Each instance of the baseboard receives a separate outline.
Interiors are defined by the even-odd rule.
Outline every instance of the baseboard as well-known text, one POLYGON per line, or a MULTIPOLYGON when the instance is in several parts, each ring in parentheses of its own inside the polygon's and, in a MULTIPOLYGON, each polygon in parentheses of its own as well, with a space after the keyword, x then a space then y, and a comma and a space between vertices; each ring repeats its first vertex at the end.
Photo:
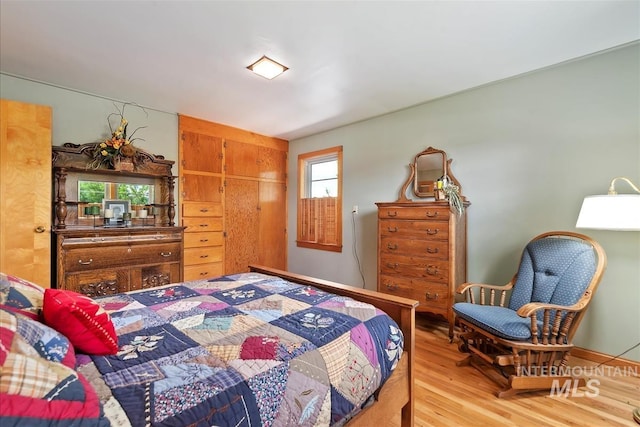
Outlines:
POLYGON ((571 351, 571 356, 598 363, 605 363, 609 366, 613 366, 628 367, 637 369, 640 368, 640 362, 623 358, 616 358, 613 361, 614 356, 579 347, 574 347, 571 351))

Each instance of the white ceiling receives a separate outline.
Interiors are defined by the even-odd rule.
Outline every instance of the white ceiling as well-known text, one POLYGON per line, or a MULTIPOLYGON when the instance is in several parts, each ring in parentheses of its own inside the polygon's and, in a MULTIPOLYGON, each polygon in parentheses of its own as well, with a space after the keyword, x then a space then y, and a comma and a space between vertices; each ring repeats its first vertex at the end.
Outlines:
POLYGON ((0 1, 0 71, 122 101, 127 101, 164 111, 177 112, 281 138, 294 139, 369 118, 640 39, 640 1, 186 1, 0 1), (270 82, 244 68, 265 54, 291 68, 270 82))

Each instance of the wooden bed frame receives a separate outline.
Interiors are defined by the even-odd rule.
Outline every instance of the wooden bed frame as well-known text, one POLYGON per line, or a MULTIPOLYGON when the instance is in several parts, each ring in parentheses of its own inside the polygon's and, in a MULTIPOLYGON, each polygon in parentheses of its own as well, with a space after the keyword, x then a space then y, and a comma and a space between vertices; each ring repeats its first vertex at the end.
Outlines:
POLYGON ((388 421, 401 411, 401 427, 408 427, 413 426, 414 412, 414 373, 413 369, 415 345, 415 309, 419 303, 413 300, 359 288, 276 269, 257 265, 249 265, 250 271, 277 276, 295 283, 310 285, 325 291, 355 299, 375 306, 384 311, 397 322, 404 335, 404 353, 396 368, 375 397, 375 403, 364 409, 346 424, 350 427, 361 426, 388 425, 388 421))

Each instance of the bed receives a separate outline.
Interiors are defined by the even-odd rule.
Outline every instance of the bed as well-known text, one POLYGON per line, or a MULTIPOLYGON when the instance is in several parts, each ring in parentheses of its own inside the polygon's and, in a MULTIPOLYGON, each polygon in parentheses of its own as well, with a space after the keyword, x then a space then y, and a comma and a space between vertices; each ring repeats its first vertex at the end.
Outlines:
MULTIPOLYGON (((26 377, 24 373, 7 375, 8 359, 0 353, 3 369, 0 423, 15 426, 28 419, 30 425, 50 425, 42 420, 54 418, 77 421, 78 426, 118 426, 305 425, 366 426, 379 424, 400 414, 402 426, 413 426, 413 398, 414 311, 417 302, 261 266, 250 266, 250 272, 98 298, 87 302, 97 309, 86 318, 109 318, 99 334, 117 333, 116 343, 103 340, 91 347, 92 337, 80 337, 78 331, 64 331, 73 321, 52 310, 59 298, 61 309, 76 304, 65 301, 69 294, 46 290, 44 297, 43 323, 51 324, 73 338, 68 349, 46 357, 74 373, 49 392, 49 404, 31 404, 28 398, 15 400, 16 384, 26 377), (71 399, 75 407, 61 407, 71 399), (34 413, 35 409, 44 411, 44 418, 34 413), (69 354, 74 348, 74 361, 69 354)), ((3 320, 3 341, 15 349, 17 345, 7 340, 5 314, 3 320)), ((12 339, 28 329, 19 320, 12 339)), ((41 355, 46 345, 39 342, 33 346, 41 355)))

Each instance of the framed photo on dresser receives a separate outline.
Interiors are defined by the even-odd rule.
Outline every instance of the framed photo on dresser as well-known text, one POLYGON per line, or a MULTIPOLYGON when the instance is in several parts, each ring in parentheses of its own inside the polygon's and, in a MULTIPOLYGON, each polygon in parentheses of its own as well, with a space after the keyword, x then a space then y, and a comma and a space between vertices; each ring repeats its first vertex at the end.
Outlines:
POLYGON ((122 221, 124 213, 128 213, 130 210, 130 200, 110 199, 104 199, 103 202, 103 215, 108 221, 109 225, 115 225, 122 221))

